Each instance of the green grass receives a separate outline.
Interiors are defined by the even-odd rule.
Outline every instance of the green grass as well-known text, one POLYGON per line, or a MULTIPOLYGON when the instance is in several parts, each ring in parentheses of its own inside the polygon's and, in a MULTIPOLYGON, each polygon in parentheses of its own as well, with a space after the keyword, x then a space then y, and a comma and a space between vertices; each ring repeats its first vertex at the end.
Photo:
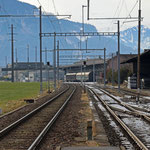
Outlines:
MULTIPOLYGON (((5 113, 17 108, 21 106, 25 105, 24 99, 29 98, 35 98, 39 93, 40 87, 40 83, 35 82, 29 83, 24 83, 16 82, 18 83, 4 82, 0 82, 0 108, 1 108, 3 113, 5 113)), ((46 85, 44 82, 43 87, 45 90, 46 85)))

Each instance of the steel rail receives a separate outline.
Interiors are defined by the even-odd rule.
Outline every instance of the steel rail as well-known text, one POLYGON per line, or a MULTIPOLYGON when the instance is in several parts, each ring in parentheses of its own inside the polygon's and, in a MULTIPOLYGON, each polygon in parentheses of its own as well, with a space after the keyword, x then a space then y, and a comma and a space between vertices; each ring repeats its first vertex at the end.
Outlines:
POLYGON ((113 95, 111 95, 106 91, 102 89, 100 89, 100 90, 110 97, 115 100, 120 104, 128 109, 132 111, 143 118, 150 123, 150 116, 149 116, 145 114, 141 111, 135 109, 135 107, 133 107, 130 105, 120 101, 121 100, 116 99, 113 95))
MULTIPOLYGON (((133 106, 129 104, 126 104, 129 106, 135 109, 136 110, 142 111, 150 113, 150 110, 144 109, 145 108, 141 108, 134 106, 133 106)), ((130 94, 137 97, 137 93, 133 92, 123 89, 121 89, 121 91, 127 94, 131 93, 130 94)), ((146 96, 147 95, 142 95, 140 96, 142 99, 142 96, 146 96)), ((106 89, 104 90, 108 92, 106 89)), ((109 87, 108 86, 108 88, 109 88, 109 87)), ((114 89, 114 88, 113 87, 113 89, 114 89)), ((109 95, 108 94, 108 96, 109 96, 109 95)))
MULTIPOLYGON (((23 108, 28 106, 30 104, 25 104, 27 105, 24 105, 9 112, 2 115, 0 115, 0 119, 1 119, 10 115, 22 109, 23 108)), ((39 98, 34 99, 37 100, 39 98)), ((45 97, 45 96, 44 95, 44 97, 45 97)), ((42 96, 42 98, 43 98, 43 97, 42 96)))
POLYGON ((29 150, 35 150, 39 145, 42 140, 47 133, 58 118, 63 111, 67 105, 69 101, 72 97, 76 90, 76 86, 74 86, 74 88, 72 92, 65 102, 58 111, 55 115, 49 122, 39 135, 28 149, 29 150))
POLYGON ((129 104, 128 105, 134 109, 142 112, 146 112, 150 113, 150 110, 147 110, 147 109, 134 106, 133 106, 129 104))
POLYGON ((142 143, 138 137, 137 138, 135 134, 134 136, 134 134, 125 124, 116 114, 112 111, 105 101, 104 101, 100 98, 96 92, 91 89, 89 91, 91 92, 92 91, 99 101, 101 101, 103 105, 113 117, 121 126, 124 130, 124 132, 125 130, 128 134, 139 147, 140 148, 143 150, 148 150, 148 148, 142 143))
POLYGON ((16 112, 27 106, 28 106, 28 104, 23 106, 22 106, 18 108, 7 113, 0 116, 0 120, 1 119, 14 113, 15 112, 16 112))
POLYGON ((69 85, 68 88, 58 94, 43 104, 27 114, 13 123, 8 126, 0 131, 0 138, 6 134, 14 128, 18 126, 18 125, 32 116, 37 112, 43 108, 57 98, 66 92, 69 88, 69 85))
MULTIPOLYGON (((135 91, 130 91, 126 89, 122 88, 120 89, 122 93, 123 92, 127 94, 129 94, 129 93, 134 96, 137 96, 139 94, 135 91)), ((140 97, 143 96, 148 96, 146 94, 140 93, 140 97)), ((112 89, 118 90, 117 89, 119 88, 113 88, 115 87, 111 88, 112 89)), ((109 86, 108 88, 110 88, 109 86)))
POLYGON ((126 94, 130 94, 129 93, 134 96, 137 96, 137 93, 132 91, 124 90, 126 89, 122 89, 120 90, 126 94))
POLYGON ((110 105, 108 105, 110 108, 114 110, 119 112, 124 113, 131 115, 133 115, 137 117, 141 117, 141 115, 140 115, 135 112, 134 112, 123 110, 119 108, 114 107, 110 105))
POLYGON ((24 105, 18 108, 7 113, 0 116, 0 120, 1 119, 12 114, 16 112, 29 105, 30 104, 25 104, 27 105, 24 105))
POLYGON ((150 123, 150 116, 145 114, 141 111, 135 109, 135 107, 132 107, 132 106, 120 101, 117 99, 112 95, 111 95, 106 91, 102 89, 100 89, 100 90, 110 97, 115 100, 121 105, 132 111, 133 111, 133 116, 135 112, 137 115, 138 116, 139 116, 144 119, 148 122, 150 123))
MULTIPOLYGON (((112 95, 111 95, 106 91, 102 89, 100 89, 100 90, 110 97, 115 100, 120 104, 130 110, 133 111, 133 115, 135 115, 136 112, 137 116, 139 116, 144 119, 150 123, 150 116, 143 113, 141 109, 137 107, 133 106, 130 105, 120 101, 117 99, 112 95)), ((149 112, 148 110, 144 109, 143 108, 144 111, 149 112)))

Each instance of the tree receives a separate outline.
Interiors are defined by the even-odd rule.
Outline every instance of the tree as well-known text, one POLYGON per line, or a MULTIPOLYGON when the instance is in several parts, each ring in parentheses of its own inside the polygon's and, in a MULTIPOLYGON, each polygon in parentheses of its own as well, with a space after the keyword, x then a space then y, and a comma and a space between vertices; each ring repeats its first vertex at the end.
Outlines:
MULTIPOLYGON (((120 69, 120 82, 121 84, 125 81, 123 80, 127 80, 128 77, 132 75, 132 71, 128 68, 124 68, 126 67, 120 69)), ((107 69, 106 77, 108 81, 108 82, 112 82, 112 71, 110 68, 108 71, 107 69)), ((114 72, 114 82, 117 83, 118 83, 118 71, 114 72)))

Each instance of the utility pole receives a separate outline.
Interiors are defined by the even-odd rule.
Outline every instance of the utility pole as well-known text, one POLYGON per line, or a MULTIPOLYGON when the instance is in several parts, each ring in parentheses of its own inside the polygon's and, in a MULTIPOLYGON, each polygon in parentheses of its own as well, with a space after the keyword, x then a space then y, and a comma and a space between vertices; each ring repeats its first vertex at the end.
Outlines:
POLYGON ((50 66, 50 62, 47 62, 48 70, 48 93, 50 93, 50 77, 49 72, 50 66))
POLYGON ((5 56, 5 61, 6 67, 7 69, 7 64, 8 64, 7 60, 7 56, 5 56))
POLYGON ((119 19, 117 25, 118 23, 118 56, 117 54, 118 60, 118 90, 120 93, 120 22, 119 19))
POLYGON ((46 71, 45 70, 46 74, 45 72, 46 80, 46 90, 48 88, 47 84, 48 80, 48 71, 47 58, 47 48, 45 48, 45 59, 46 71))
POLYGON ((27 45, 27 61, 29 65, 29 45, 27 45))
POLYGON ((47 66, 47 48, 45 48, 45 63, 47 66))
POLYGON ((58 88, 59 86, 59 41, 57 41, 57 76, 58 88))
POLYGON ((95 82, 95 60, 93 60, 93 82, 95 82))
POLYGON ((40 95, 43 91, 42 84, 42 14, 41 5, 40 7, 40 13, 39 11, 40 18, 39 22, 40 20, 40 95))
POLYGON ((90 0, 87 0, 87 19, 88 21, 90 17, 89 16, 89 12, 90 4, 90 0))
POLYGON ((17 52, 17 48, 15 49, 16 51, 16 67, 15 65, 16 71, 16 83, 18 80, 18 76, 17 65, 18 61, 17 52))
POLYGON ((13 29, 13 24, 11 24, 11 47, 12 51, 11 49, 12 55, 12 82, 14 82, 14 36, 13 38, 14 34, 13 29))
POLYGON ((83 65, 84 69, 84 81, 83 79, 84 83, 84 93, 86 93, 85 84, 85 77, 86 65, 86 61, 84 61, 84 67, 83 65))
POLYGON ((86 43, 85 47, 86 45, 86 54, 88 51, 87 52, 88 46, 88 37, 87 37, 86 41, 85 45, 86 43))
POLYGON ((114 85, 114 58, 113 57, 114 57, 112 52, 112 86, 114 85))
POLYGON ((140 50, 141 42, 140 44, 141 40, 141 0, 139 0, 139 9, 138 24, 138 53, 137 68, 137 82, 138 96, 138 100, 139 102, 140 92, 140 50))
MULTIPOLYGON (((82 65, 83 61, 83 57, 82 46, 82 39, 81 41, 82 38, 80 34, 80 45, 81 57, 82 57, 81 60, 81 86, 83 83, 83 79, 82 75, 83 69, 83 63, 82 65)), ((81 33, 83 33, 83 30, 80 30, 81 33)))
MULTIPOLYGON (((118 20, 118 24, 117 22, 118 26, 118 90, 120 93, 120 21, 118 20)), ((90 18, 89 15, 90 1, 91 0, 87 0, 87 19, 90 20, 107 20, 111 19, 112 20, 113 19, 137 19, 137 17, 131 17, 127 18, 121 17, 113 18, 115 17, 111 18, 102 18, 104 17, 96 18, 90 18)), ((140 29, 141 17, 141 12, 139 9, 139 27, 140 29)), ((141 0, 139 0, 139 6, 141 10, 141 0)), ((140 48, 140 43, 139 46, 140 48)), ((140 33, 140 30, 139 31, 140 33)))
POLYGON ((37 68, 38 70, 37 65, 37 47, 35 47, 35 72, 36 70, 35 77, 35 81, 37 81, 37 68))
POLYGON ((106 48, 104 48, 104 89, 106 86, 106 48))
POLYGON ((28 83, 29 81, 29 45, 27 45, 27 60, 28 72, 28 83))
POLYGON ((82 29, 84 34, 84 8, 88 6, 82 5, 82 29))
POLYGON ((56 33, 54 33, 54 45, 53 58, 53 65, 54 73, 53 71, 54 75, 53 73, 54 81, 54 88, 56 91, 56 33))

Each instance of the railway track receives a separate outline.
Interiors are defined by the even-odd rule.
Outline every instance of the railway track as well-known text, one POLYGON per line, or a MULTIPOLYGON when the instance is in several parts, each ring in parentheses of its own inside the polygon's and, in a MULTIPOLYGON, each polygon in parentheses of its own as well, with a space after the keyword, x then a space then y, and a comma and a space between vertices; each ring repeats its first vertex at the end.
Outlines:
POLYGON ((43 138, 50 129, 53 124, 64 109, 68 102, 70 100, 76 89, 76 87, 75 86, 71 86, 66 89, 53 98, 48 101, 37 108, 23 117, 18 120, 7 127, 0 131, 0 149, 9 149, 13 150, 26 149, 30 150, 35 149, 42 140, 43 138))
MULTIPOLYGON (((137 93, 137 91, 129 90, 122 88, 120 90, 120 94, 125 95, 127 95, 131 97, 129 98, 136 99, 139 95, 140 99, 146 99, 148 96, 148 94, 143 94, 145 93, 140 92, 140 94, 137 93)), ((107 86, 107 89, 104 89, 109 92, 111 92, 108 90, 112 90, 118 92, 118 88, 115 88, 107 86)))
MULTIPOLYGON (((126 92, 126 90, 122 91, 121 89, 121 93, 120 91, 119 95, 121 95, 121 97, 116 96, 121 100, 121 102, 126 102, 124 104, 128 105, 131 109, 131 107, 136 110, 139 111, 143 112, 144 113, 150 113, 150 99, 145 98, 144 94, 143 97, 141 94, 140 99, 140 103, 136 101, 137 95, 135 92, 126 92)), ((105 90, 105 94, 108 94, 108 92, 110 96, 111 95, 115 100, 119 102, 117 98, 116 99, 114 95, 113 97, 114 93, 116 95, 118 95, 118 94, 118 90, 113 88, 114 89, 107 88, 105 89, 98 86, 95 86, 96 88, 105 90), (114 91, 115 90, 115 93, 111 92, 114 91), (109 93, 113 93, 111 94, 109 93)))
POLYGON ((92 88, 92 90, 90 87, 90 90, 95 97, 100 101, 107 110, 116 121, 124 130, 137 145, 140 148, 138 149, 142 149, 146 150, 150 149, 150 126, 149 128, 150 123, 150 119, 149 115, 145 113, 140 111, 133 108, 129 105, 117 99, 112 95, 102 89, 100 90, 92 88))
POLYGON ((118 99, 114 96, 111 94, 110 94, 106 91, 102 89, 100 90, 103 92, 114 100, 120 105, 124 107, 133 112, 133 114, 140 115, 138 116, 142 117, 150 122, 150 110, 148 109, 140 108, 136 106, 133 106, 127 103, 123 102, 122 101, 118 99))
POLYGON ((4 127, 8 126, 14 122, 18 120, 30 112, 38 107, 44 103, 48 100, 52 98, 56 95, 57 95, 65 89, 67 88, 67 85, 63 85, 62 87, 49 95, 46 95, 42 97, 36 99, 34 103, 30 104, 27 104, 24 106, 12 111, 1 116, 0 117, 0 129, 1 131, 4 127))

